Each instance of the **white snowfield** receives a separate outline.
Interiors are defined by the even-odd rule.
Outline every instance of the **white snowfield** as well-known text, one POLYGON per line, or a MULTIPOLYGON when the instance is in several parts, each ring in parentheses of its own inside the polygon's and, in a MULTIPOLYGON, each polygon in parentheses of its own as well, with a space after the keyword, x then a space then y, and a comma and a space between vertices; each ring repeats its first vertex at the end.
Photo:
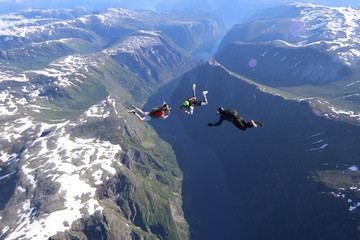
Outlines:
MULTIPOLYGON (((67 121, 57 124, 47 124, 38 122, 31 116, 24 113, 24 109, 36 112, 42 107, 31 102, 39 98, 40 91, 34 87, 29 79, 29 75, 43 75, 55 79, 54 84, 60 87, 68 87, 83 81, 91 66, 100 66, 106 57, 119 51, 133 53, 141 47, 148 47, 155 46, 160 43, 160 37, 157 32, 148 31, 141 35, 130 36, 116 49, 104 50, 101 57, 93 55, 87 56, 71 55, 53 62, 47 67, 41 70, 27 71, 17 74, 5 71, 2 67, 0 74, 0 82, 11 81, 24 84, 21 94, 15 92, 10 88, 0 91, 0 120, 4 120, 0 125, 0 161, 8 166, 19 163, 19 169, 0 176, 0 182, 16 174, 19 178, 16 184, 15 195, 18 202, 10 201, 16 216, 15 220, 0 216, 1 225, 0 236, 8 234, 5 239, 47 239, 58 232, 62 232, 68 230, 73 222, 83 217, 104 209, 95 197, 96 187, 116 174, 118 168, 122 166, 117 159, 117 155, 122 152, 121 146, 93 138, 87 139, 71 135, 70 129, 85 122, 91 118, 105 118, 111 116, 107 107, 111 104, 116 115, 115 101, 109 98, 98 104, 91 107, 76 121, 67 121), (38 190, 43 183, 57 186, 56 210, 45 214, 40 211, 31 203, 31 192, 38 190), (5 146, 20 140, 25 136, 30 136, 32 140, 27 145, 25 151, 20 154, 9 154, 5 146), (41 137, 41 134, 48 131, 47 135, 41 137)), ((309 4, 298 4, 297 7, 304 7, 300 17, 295 23, 299 23, 293 32, 302 36, 304 40, 296 46, 308 46, 325 43, 329 46, 327 51, 334 52, 345 64, 350 64, 360 56, 360 46, 359 27, 360 11, 352 8, 331 8, 321 7, 309 4), (320 29, 326 32, 320 36, 316 36, 320 29)), ((46 19, 28 19, 21 15, 14 14, 0 15, 0 36, 4 36, 5 41, 11 41, 19 36, 27 38, 40 33, 51 36, 55 28, 75 28, 74 23, 89 24, 89 16, 85 16, 72 20, 46 19), (39 23, 46 20, 46 24, 39 23)), ((110 25, 122 20, 119 16, 136 20, 136 12, 120 9, 113 9, 95 16, 105 25, 110 25)), ((306 151, 321 151, 329 145, 320 137, 316 138, 312 136, 309 140, 312 144, 306 151)), ((340 111, 334 108, 330 110, 335 115, 347 115, 360 119, 359 113, 340 111)), ((213 65, 220 65, 213 60, 213 65)), ((66 41, 60 38, 56 41, 66 41)))
POLYGON ((325 44, 325 50, 332 54, 345 64, 350 65, 359 61, 360 53, 360 10, 350 7, 328 7, 310 4, 300 3, 291 4, 301 9, 300 16, 295 20, 293 22, 290 33, 295 36, 303 38, 303 40, 297 43, 290 44, 290 45, 302 47, 316 45, 325 44))
MULTIPOLYGON (((296 36, 303 40, 298 42, 286 43, 292 46, 297 46, 302 47, 307 46, 322 45, 320 47, 347 65, 355 64, 359 61, 360 53, 360 10, 352 7, 329 7, 304 3, 292 3, 291 5, 301 9, 300 16, 293 20, 289 30, 291 35, 296 36)), ((20 36, 29 39, 40 34, 47 36, 52 36, 56 29, 73 29, 84 32, 89 32, 88 25, 92 17, 98 18, 104 26, 108 26, 120 24, 124 21, 145 21, 147 17, 151 19, 149 13, 145 12, 139 12, 123 9, 109 9, 96 15, 86 15, 78 18, 67 20, 49 18, 41 19, 24 17, 23 12, 0 15, 0 36, 4 36, 6 41, 10 41, 20 36)), ((191 22, 177 21, 181 24, 191 24, 191 22)), ((176 23, 177 19, 167 20, 176 23)), ((52 39, 56 41, 62 39, 52 39)))
POLYGON ((140 31, 145 35, 133 36, 127 37, 124 41, 121 46, 119 46, 117 50, 121 52, 134 53, 138 51, 139 49, 144 48, 148 48, 160 45, 162 45, 161 38, 160 40, 160 35, 154 31, 140 31))
POLYGON ((313 98, 309 98, 297 99, 297 101, 305 101, 309 102, 310 105, 315 104, 319 104, 325 106, 327 109, 323 115, 328 118, 339 119, 340 117, 351 118, 357 121, 360 121, 360 113, 358 112, 347 110, 342 110, 338 109, 330 104, 330 103, 322 99, 320 100, 319 98, 311 97, 313 98))
MULTIPOLYGON (((67 121, 60 124, 46 124, 37 122, 32 118, 28 116, 9 123, 5 126, 0 126, 2 133, 0 141, 15 141, 14 134, 19 138, 23 135, 34 134, 36 138, 20 155, 10 155, 0 149, 0 160, 10 165, 20 160, 21 169, 0 177, 0 181, 14 174, 20 176, 15 193, 20 202, 13 202, 13 207, 17 213, 17 220, 2 228, 0 235, 7 233, 6 239, 47 239, 57 233, 67 231, 73 222, 85 216, 92 215, 97 211, 103 210, 95 195, 96 187, 116 174, 116 169, 122 166, 115 156, 122 152, 122 148, 109 142, 96 139, 87 139, 71 136, 70 129, 82 124, 84 119, 95 118, 105 118, 109 116, 108 110, 109 106, 115 108, 115 100, 109 98, 93 106, 76 121, 67 121), (41 191, 38 184, 45 181, 47 185, 58 186, 56 197, 57 201, 55 211, 46 214, 39 212, 37 208, 31 204, 32 196, 25 191, 41 191), (46 131, 50 132, 44 136, 40 135, 46 131), (30 195, 30 199, 25 197, 30 195)), ((4 224, 8 220, 1 218, 4 224)), ((52 202, 46 203, 51 206, 52 202)))
POLYGON ((123 19, 131 19, 136 20, 138 15, 138 13, 134 11, 125 9, 119 9, 111 8, 107 10, 107 11, 97 15, 94 15, 105 25, 110 26, 119 22, 123 21, 123 19))
MULTIPOLYGON (((18 166, 15 171, 8 172, 0 176, 0 181, 4 181, 13 176, 17 177, 14 195, 10 201, 12 215, 0 216, 0 238, 11 239, 47 239, 59 232, 63 232, 70 229, 72 223, 80 218, 92 215, 103 210, 95 195, 98 186, 114 176, 122 166, 118 159, 118 154, 122 153, 121 146, 93 138, 86 139, 71 135, 71 129, 96 118, 104 118, 116 116, 121 118, 116 110, 115 100, 109 98, 85 111, 76 121, 69 121, 65 120, 61 123, 52 124, 40 122, 27 113, 39 113, 45 109, 41 103, 46 100, 46 96, 40 96, 44 89, 32 82, 32 79, 49 79, 49 85, 67 88, 84 81, 92 73, 90 69, 102 67, 109 56, 120 51, 132 53, 144 47, 151 48, 162 44, 160 39, 163 35, 155 31, 138 31, 134 36, 130 36, 119 46, 85 56, 77 54, 67 56, 52 62, 45 68, 20 72, 16 70, 10 70, 4 65, 0 65, 0 82, 9 81, 9 88, 0 91, 0 144, 0 162, 7 166, 18 166), (46 204, 49 211, 45 213, 42 209, 37 209, 33 202, 40 201, 34 195, 41 195, 44 185, 51 187, 55 191, 46 204), (27 138, 29 142, 25 142, 25 150, 18 154, 10 154, 9 148, 12 144, 20 142, 23 138, 27 138), (11 87, 12 84, 20 87, 11 87)), ((19 37, 29 40, 31 46, 39 44, 47 44, 53 41, 60 41, 66 43, 66 39, 56 38, 56 31, 60 29, 75 29, 86 33, 90 19, 96 18, 106 26, 121 23, 125 18, 137 21, 137 14, 147 15, 143 13, 120 9, 110 9, 97 15, 85 16, 76 19, 66 20, 47 18, 27 18, 20 13, 0 15, 0 34, 6 42, 12 41, 18 43, 19 37), (38 39, 52 39, 42 42, 31 42, 33 38, 38 39)))
POLYGON ((73 82, 76 81, 81 83, 82 82, 81 78, 86 78, 86 76, 80 72, 88 71, 88 67, 87 62, 85 57, 80 55, 69 55, 63 59, 52 62, 49 67, 42 70, 30 71, 24 73, 35 73, 40 75, 44 75, 50 77, 56 78, 55 84, 62 87, 67 87, 73 85, 73 82))

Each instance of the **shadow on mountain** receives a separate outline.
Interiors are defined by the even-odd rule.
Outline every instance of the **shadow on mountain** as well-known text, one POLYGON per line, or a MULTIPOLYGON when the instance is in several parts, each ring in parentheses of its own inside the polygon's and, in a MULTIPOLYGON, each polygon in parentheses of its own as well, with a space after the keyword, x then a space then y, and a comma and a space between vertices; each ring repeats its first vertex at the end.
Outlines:
POLYGON ((308 103, 290 100, 261 91, 254 85, 248 83, 232 75, 220 66, 212 63, 205 63, 186 74, 178 82, 159 90, 146 107, 161 100, 168 100, 173 109, 170 117, 166 120, 153 120, 151 123, 163 138, 171 143, 184 172, 183 193, 185 215, 190 225, 191 239, 336 239, 353 239, 360 236, 354 216, 349 209, 349 200, 333 195, 342 189, 355 202, 360 200, 358 192, 350 190, 351 184, 355 184, 359 174, 351 172, 348 167, 355 164, 357 146, 360 141, 358 127, 344 122, 332 121, 315 114, 308 103), (209 128, 205 123, 218 121, 216 110, 219 106, 236 109, 247 120, 252 119, 262 121, 266 127, 249 129, 244 132, 239 130, 226 121, 222 126, 209 128), (208 90, 209 105, 195 109, 194 115, 190 116, 177 111, 177 107, 191 94, 191 85, 197 83, 197 91, 208 90), (343 178, 348 179, 346 184, 342 182, 343 178), (330 179, 337 179, 333 184, 330 179), (171 98, 165 99, 168 93, 171 98))

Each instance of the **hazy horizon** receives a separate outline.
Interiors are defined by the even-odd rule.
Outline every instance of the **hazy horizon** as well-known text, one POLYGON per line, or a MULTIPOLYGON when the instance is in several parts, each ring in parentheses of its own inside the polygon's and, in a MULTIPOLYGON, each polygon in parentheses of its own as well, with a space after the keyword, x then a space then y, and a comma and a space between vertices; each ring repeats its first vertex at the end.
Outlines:
POLYGON ((255 0, 251 1, 243 0, 186 0, 184 1, 178 0, 122 0, 118 1, 114 0, 105 0, 101 1, 97 0, 78 0, 74 1, 70 0, 59 1, 51 0, 0 0, 0 14, 5 14, 24 9, 32 8, 33 9, 69 9, 79 7, 83 7, 89 11, 93 11, 111 8, 123 8, 133 10, 147 10, 166 11, 178 8, 196 8, 213 12, 218 14, 229 28, 235 24, 247 21, 257 10, 297 2, 309 3, 333 7, 347 6, 360 7, 358 0, 345 0, 340 2, 337 0, 304 0, 300 1, 294 0, 255 0))
POLYGON ((350 6, 359 7, 360 5, 359 0, 346 0, 342 1, 334 0, 304 0, 300 1, 296 0, 255 0, 251 1, 245 0, 187 0, 183 1, 179 0, 126 0, 122 0, 118 1, 114 0, 79 0, 75 1, 67 0, 60 1, 50 0, 0 0, 0 13, 5 12, 7 7, 9 11, 13 7, 25 8, 29 7, 34 8, 65 8, 84 7, 90 10, 94 10, 105 9, 111 7, 118 8, 116 7, 127 8, 134 10, 157 10, 158 6, 164 5, 173 6, 193 6, 210 10, 215 10, 230 3, 234 4, 249 5, 249 6, 261 4, 265 6, 268 5, 279 5, 296 2, 312 3, 321 5, 338 7, 341 6, 350 6))

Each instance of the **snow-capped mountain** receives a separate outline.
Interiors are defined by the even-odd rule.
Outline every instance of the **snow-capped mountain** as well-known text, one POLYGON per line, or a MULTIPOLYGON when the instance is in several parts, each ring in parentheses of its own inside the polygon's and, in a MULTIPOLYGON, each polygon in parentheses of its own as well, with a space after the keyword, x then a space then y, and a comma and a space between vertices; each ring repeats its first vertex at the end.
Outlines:
POLYGON ((219 37, 225 28, 217 16, 197 10, 177 10, 166 12, 109 9, 90 13, 84 9, 68 10, 25 10, 0 16, 0 191, 0 239, 187 239, 191 238, 222 239, 264 239, 270 236, 277 239, 358 239, 360 195, 358 153, 360 116, 357 67, 357 31, 358 17, 354 8, 332 8, 307 4, 292 4, 275 10, 259 12, 250 22, 236 26, 227 34, 214 60, 198 65, 199 61, 191 56, 191 52, 201 46, 205 49, 219 37), (132 105, 148 110, 167 101, 174 109, 190 95, 193 82, 197 91, 208 90, 209 104, 196 109, 193 117, 172 111, 169 119, 144 123, 128 112, 132 105), (266 126, 239 132, 228 122, 217 128, 210 128, 205 123, 217 121, 216 109, 220 106, 237 109, 243 117, 261 121, 266 126))
POLYGON ((228 37, 225 37, 221 48, 223 48, 229 43, 234 41, 253 42, 260 42, 276 40, 281 40, 290 47, 313 48, 325 53, 349 66, 359 63, 360 54, 359 49, 360 40, 359 36, 360 28, 360 10, 352 7, 329 7, 317 5, 300 3, 294 3, 286 6, 258 11, 248 23, 235 26, 228 34, 228 37), (240 35, 240 32, 245 34, 240 35))
MULTIPOLYGON (((191 86, 195 82, 197 91, 208 90, 208 104, 195 109, 193 118, 189 118, 186 114, 178 114, 165 123, 155 123, 156 130, 176 146, 175 153, 184 166, 184 175, 193 180, 184 191, 192 196, 191 200, 186 199, 184 204, 195 217, 196 222, 191 223, 193 238, 216 239, 355 239, 360 237, 359 226, 360 195, 358 149, 360 142, 360 112, 342 110, 320 97, 302 98, 281 88, 275 88, 260 84, 233 72, 213 59, 184 74, 177 83, 167 87, 163 92, 169 92, 169 104, 182 102, 191 92, 191 86), (219 127, 208 127, 207 123, 214 123, 220 119, 215 110, 220 106, 229 109, 236 109, 242 117, 249 121, 253 119, 263 123, 264 127, 251 128, 244 131, 237 129, 231 122, 225 121, 219 127), (221 230, 213 225, 221 226, 221 230)), ((158 101, 163 95, 157 94, 152 99, 158 101)))
POLYGON ((1 27, 0 32, 2 41, 1 50, 8 50, 16 47, 18 48, 30 43, 40 43, 48 41, 52 41, 73 38, 80 38, 90 40, 90 33, 85 29, 75 27, 73 24, 76 18, 73 10, 61 10, 62 14, 55 10, 25 10, 23 11, 17 12, 0 16, 0 25, 1 27))
MULTIPOLYGON (((12 82, 27 82, 31 79, 43 85, 41 95, 53 94, 60 91, 64 92, 64 89, 47 86, 48 82, 53 82, 59 87, 74 86, 74 83, 81 84, 82 80, 92 74, 92 78, 97 78, 95 69, 105 67, 109 71, 114 70, 112 60, 116 60, 116 64, 122 64, 121 71, 125 71, 130 67, 132 77, 137 77, 136 73, 147 81, 145 88, 154 91, 159 85, 165 83, 182 72, 198 63, 177 46, 174 42, 180 42, 183 46, 188 45, 191 50, 207 41, 217 37, 224 29, 220 21, 207 16, 208 20, 204 20, 205 13, 189 11, 178 11, 159 13, 150 11, 140 12, 122 9, 111 9, 90 14, 82 10, 26 10, 0 16, 1 22, 1 47, 0 60, 1 81, 12 82), (173 37, 178 31, 180 27, 184 37, 173 37), (213 31, 208 31, 210 27, 213 31), (185 37, 186 41, 181 41, 185 37)), ((35 88, 40 88, 36 83, 35 88)), ((141 91, 141 87, 136 90, 141 91)))
POLYGON ((179 10, 159 13, 152 11, 134 11, 123 9, 111 9, 90 13, 83 9, 71 10, 34 10, 30 9, 4 15, 0 15, 0 63, 8 69, 9 62, 16 67, 30 69, 42 68, 52 61, 70 54, 90 54, 106 48, 124 36, 140 30, 149 31, 161 31, 173 42, 179 47, 189 51, 194 50, 204 43, 220 36, 225 30, 225 26, 217 16, 200 11, 192 11, 179 10))
POLYGON ((360 40, 359 36, 360 30, 360 10, 350 7, 344 7, 334 8, 311 5, 300 4, 295 6, 301 9, 300 15, 290 26, 290 34, 303 39, 294 45, 304 47, 314 45, 319 45, 322 50, 330 53, 335 58, 339 58, 341 62, 350 65, 359 63, 360 51, 360 40), (320 46, 324 44, 324 49, 320 46))
POLYGON ((18 48, 29 43, 36 43, 54 40, 73 39, 82 39, 91 42, 100 39, 109 41, 116 37, 139 30, 158 30, 162 31, 174 41, 179 46, 192 51, 202 44, 203 39, 210 40, 223 32, 225 28, 220 19, 215 15, 210 15, 208 12, 179 10, 166 12, 142 11, 133 11, 125 9, 109 9, 93 13, 89 13, 85 11, 67 10, 25 10, 0 16, 1 50, 7 50, 16 47, 18 48), (181 31, 183 36, 179 35, 175 30, 181 31), (199 32, 204 35, 202 37, 198 36, 199 32))
POLYGON ((352 7, 329 7, 310 4, 298 3, 260 11, 248 22, 234 26, 225 36, 215 57, 217 61, 230 70, 267 86, 287 88, 290 92, 304 98, 318 96, 348 111, 359 111, 358 104, 359 100, 358 93, 360 86, 358 80, 359 72, 358 68, 360 58, 359 51, 360 10, 352 7))
MULTIPOLYGON (((91 228, 91 223, 86 223, 87 219, 98 218, 115 219, 109 224, 103 219, 94 227, 113 228, 118 228, 119 233, 116 238, 130 238, 132 227, 146 228, 147 222, 133 222, 132 218, 140 218, 152 209, 143 202, 136 203, 136 199, 123 199, 123 195, 132 194, 137 197, 138 188, 148 188, 137 175, 137 167, 129 165, 129 161, 143 161, 142 168, 146 167, 148 161, 158 161, 146 153, 139 154, 135 148, 136 144, 132 144, 133 149, 129 151, 136 156, 128 156, 128 147, 127 142, 130 137, 135 141, 142 142, 147 131, 142 125, 130 117, 125 108, 118 104, 111 96, 97 104, 91 107, 76 119, 55 124, 40 122, 30 116, 24 116, 11 120, 11 116, 6 112, 2 112, 2 119, 7 118, 5 123, 1 125, 1 185, 3 192, 1 218, 1 234, 4 239, 47 239, 58 234, 74 236, 75 232, 85 232, 90 238, 91 234, 86 229, 91 228), (128 213, 125 207, 128 203, 130 208, 133 202, 137 204, 137 211, 128 213), (131 189, 125 190, 116 189, 117 184, 110 184, 111 181, 119 181, 121 185, 126 186, 131 189), (116 220, 108 208, 111 204, 112 208, 120 210, 116 215, 116 220), (10 154, 16 147, 20 148, 16 153, 10 154), (116 205, 122 200, 122 208, 116 205), (114 189, 101 190, 107 186, 114 189), (74 224, 78 226, 73 230, 74 224)), ((152 179, 159 174, 159 168, 151 167, 148 179, 152 179)), ((176 196, 168 198, 174 208, 177 204, 176 196)), ((95 231, 93 236, 99 236, 109 234, 95 231)), ((16 109, 12 109, 12 117, 20 113, 16 109)), ((152 196, 152 201, 158 201, 159 196, 152 196)), ((162 171, 167 171, 165 166, 161 166, 162 171)))
POLYGON ((190 52, 202 44, 219 36, 224 29, 221 20, 200 11, 144 12, 121 9, 112 9, 91 13, 83 9, 70 10, 25 10, 0 16, 0 122, 0 188, 2 192, 0 199, 0 239, 65 239, 78 237, 124 239, 138 238, 183 239, 188 237, 188 226, 182 210, 181 187, 182 175, 171 147, 159 137, 149 125, 139 122, 135 116, 126 112, 133 104, 141 107, 150 95, 163 85, 198 64, 198 60, 191 57, 190 52), (183 36, 177 36, 180 30, 183 36))
POLYGON ((154 89, 163 84, 166 83, 175 76, 179 75, 184 71, 184 67, 188 69, 200 62, 195 60, 189 56, 182 54, 180 50, 161 32, 151 31, 139 31, 129 35, 113 45, 104 51, 117 61, 127 65, 131 70, 139 75, 148 82, 149 89, 154 89), (153 69, 159 69, 156 71, 153 69))
POLYGON ((184 166, 184 175, 193 180, 184 183, 184 193, 192 196, 191 200, 185 199, 184 205, 197 221, 191 223, 191 233, 194 238, 219 239, 354 239, 360 238, 359 225, 360 194, 358 156, 360 116, 358 57, 356 53, 358 24, 357 10, 353 8, 332 8, 307 4, 293 4, 260 12, 249 22, 237 25, 226 34, 214 60, 209 61, 186 73, 178 81, 151 98, 157 101, 162 98, 164 92, 169 92, 170 104, 182 102, 191 94, 191 85, 195 82, 197 91, 208 90, 208 105, 197 108, 193 118, 178 114, 173 121, 154 125, 163 138, 169 140, 176 147, 175 152, 184 166), (262 122, 265 126, 240 131, 227 121, 218 127, 208 127, 206 123, 219 121, 215 110, 220 106, 229 109, 235 109, 247 120, 253 119, 262 122), (221 226, 222 231, 213 226, 221 226))
POLYGON ((9 156, 6 153, 2 154, 2 160, 7 169, 11 168, 18 169, 2 177, 2 179, 11 179, 11 174, 16 174, 18 180, 12 198, 7 206, 2 218, 2 234, 9 239, 17 239, 25 235, 28 239, 41 238, 46 238, 54 235, 58 232, 64 232, 70 229, 72 223, 86 215, 92 215, 97 211, 103 212, 103 208, 96 197, 96 187, 115 176, 117 169, 122 167, 116 156, 122 152, 121 146, 94 138, 84 138, 77 136, 71 136, 71 129, 81 126, 85 122, 91 121, 95 118, 105 119, 110 116, 111 112, 115 115, 114 100, 108 99, 99 105, 95 105, 87 111, 76 121, 69 121, 59 124, 50 124, 38 123, 30 117, 24 118, 2 125, 2 142, 19 140, 26 135, 32 138, 32 142, 28 142, 26 148, 21 153, 9 156))

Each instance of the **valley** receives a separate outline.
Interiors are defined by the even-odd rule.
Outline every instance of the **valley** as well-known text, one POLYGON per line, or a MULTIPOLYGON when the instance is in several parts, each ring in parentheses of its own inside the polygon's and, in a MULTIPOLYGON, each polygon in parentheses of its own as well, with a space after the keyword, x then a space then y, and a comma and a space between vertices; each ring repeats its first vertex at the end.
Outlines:
POLYGON ((358 29, 360 24, 359 10, 351 7, 329 7, 311 4, 294 3, 257 12, 249 21, 237 24, 228 30, 219 15, 197 9, 178 9, 170 11, 141 11, 111 8, 92 12, 83 8, 55 10, 31 9, 0 15, 0 190, 0 239, 224 239, 356 239, 360 237, 360 207, 358 149, 360 137, 358 29), (247 120, 253 119, 263 122, 265 126, 240 131, 227 121, 217 128, 206 125, 218 121, 216 110, 220 106, 236 110, 247 120), (127 111, 134 105, 147 111, 161 104, 165 101, 173 108, 167 120, 156 119, 149 122, 141 122, 127 111), (177 109, 191 94, 191 85, 195 83, 198 99, 204 89, 208 91, 208 105, 196 108, 193 115, 187 115, 177 109), (194 56, 212 56, 211 59, 202 60, 194 56))

